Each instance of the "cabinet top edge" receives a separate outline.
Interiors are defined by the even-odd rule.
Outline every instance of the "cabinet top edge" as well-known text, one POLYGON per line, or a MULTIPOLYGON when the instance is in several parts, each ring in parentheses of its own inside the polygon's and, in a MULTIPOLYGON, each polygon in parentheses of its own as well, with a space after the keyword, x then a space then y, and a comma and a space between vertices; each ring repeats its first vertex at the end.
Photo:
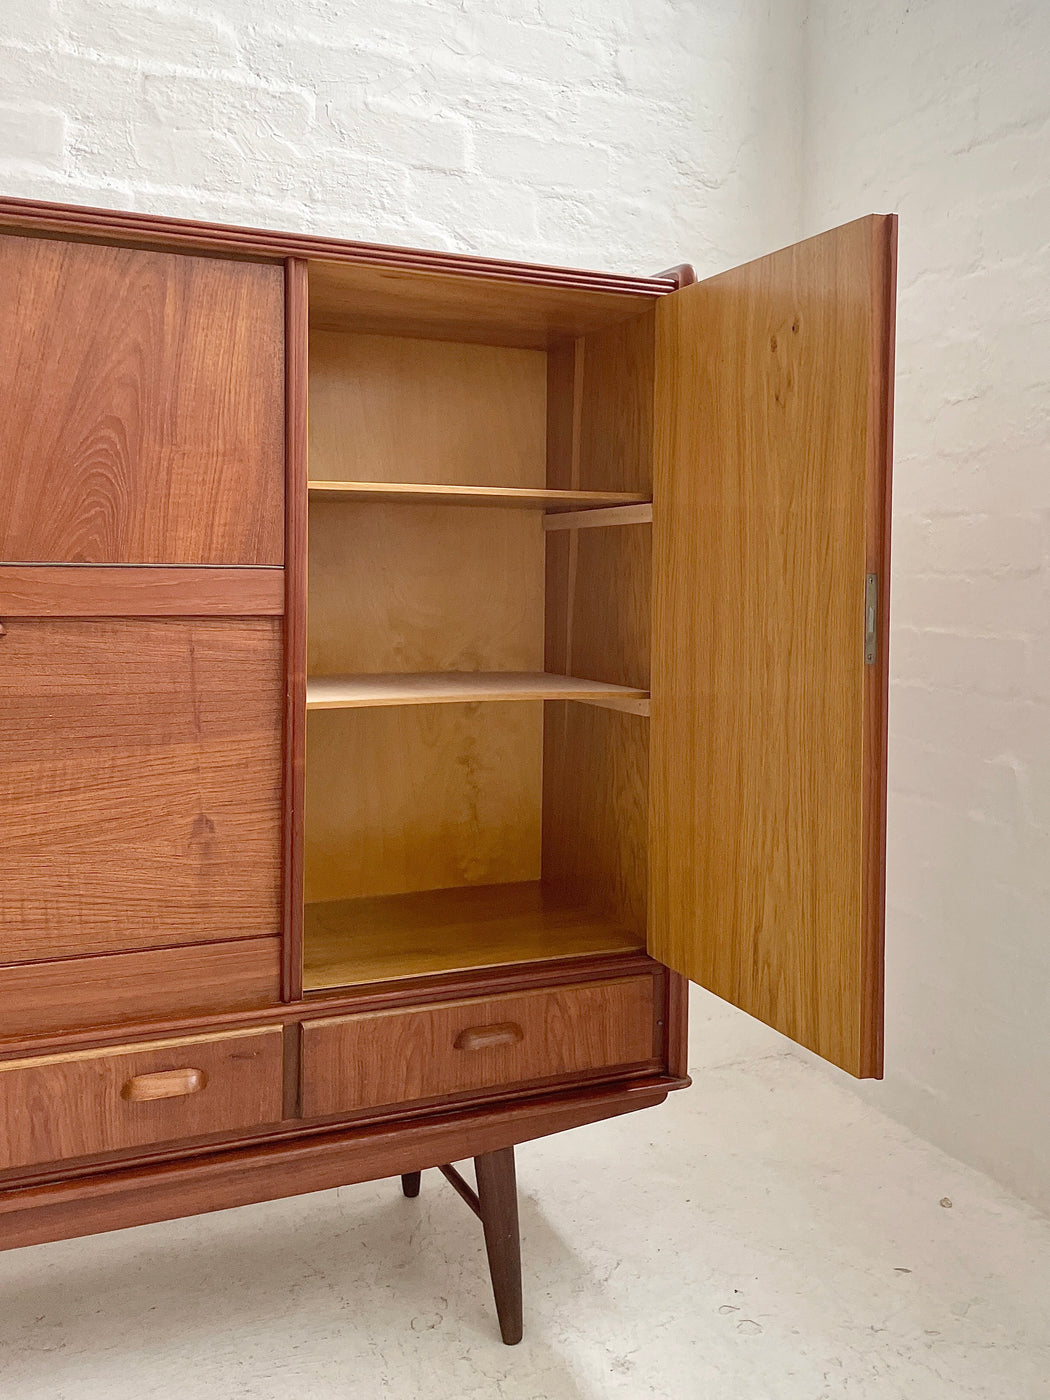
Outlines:
POLYGON ((298 257, 313 261, 362 264, 384 269, 558 287, 649 299, 668 294, 680 284, 676 269, 655 277, 639 277, 431 250, 422 250, 300 233, 292 233, 149 214, 0 196, 0 233, 87 239, 179 252, 200 253, 269 261, 298 257))

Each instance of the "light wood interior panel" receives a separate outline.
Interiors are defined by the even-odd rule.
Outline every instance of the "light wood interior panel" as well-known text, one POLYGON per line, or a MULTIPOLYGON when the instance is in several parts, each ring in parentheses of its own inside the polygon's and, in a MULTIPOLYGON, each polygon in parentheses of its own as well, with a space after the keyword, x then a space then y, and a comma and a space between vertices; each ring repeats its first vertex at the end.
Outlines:
POLYGON ((561 344, 548 355, 548 486, 559 489, 630 491, 649 497, 652 490, 652 458, 655 333, 654 310, 649 310, 614 327, 561 344))
POLYGON ((346 505, 322 502, 311 504, 308 625, 308 674, 314 676, 382 672, 498 670, 543 670, 543 586, 544 532, 537 512, 493 509, 455 510, 416 505, 346 505))
POLYGON ((312 327, 334 331, 355 331, 542 349, 562 338, 581 335, 643 312, 655 297, 636 292, 595 291, 582 286, 550 286, 539 282, 521 282, 372 267, 361 264, 310 262, 310 316, 312 327))
POLYGON ((0 823, 3 833, 4 877, 0 884, 0 963, 274 934, 279 931, 280 754, 282 679, 281 624, 274 620, 10 620, 0 641, 0 823))
POLYGON ((547 533, 546 570, 546 666, 548 671, 649 690, 650 644, 651 524, 639 524, 547 533))
POLYGON ((673 294, 658 305, 657 451, 653 522, 655 574, 652 716, 650 948, 656 957, 856 1075, 880 1073, 882 820, 878 802, 865 802, 867 768, 880 758, 882 672, 863 663, 865 573, 885 570, 882 512, 887 492, 894 220, 873 216, 673 294))
MULTIPOLYGON (((560 702, 548 705, 544 731, 543 878, 606 912, 637 935, 645 934, 647 893, 648 718, 641 715, 560 702)), ((553 487, 636 491, 648 497, 652 489, 653 375, 653 321, 648 315, 559 348, 548 357, 548 480, 553 487)), ((545 650, 547 669, 647 689, 649 682, 652 526, 647 522, 547 532, 545 650)))
POLYGON ((307 906, 304 986, 307 991, 433 973, 603 953, 635 952, 644 946, 644 938, 566 893, 533 881, 464 888, 437 889, 386 898, 345 900, 307 906))
POLYGON ((544 463, 546 360, 540 351, 384 336, 312 331, 310 338, 310 479, 543 488, 546 484, 544 463))
POLYGON ((0 239, 0 381, 5 389, 0 431, 0 561, 13 562, 272 565, 282 563, 284 504, 283 270, 277 266, 80 243, 5 236, 0 239))
POLYGON ((306 898, 308 902, 400 893, 453 886, 532 880, 539 877, 543 705, 538 704, 417 706, 312 713, 308 723, 306 817, 306 898))
POLYGON ((544 729, 544 768, 542 850, 542 878, 603 912, 644 940, 646 925, 647 879, 648 717, 561 702, 548 705, 544 729))

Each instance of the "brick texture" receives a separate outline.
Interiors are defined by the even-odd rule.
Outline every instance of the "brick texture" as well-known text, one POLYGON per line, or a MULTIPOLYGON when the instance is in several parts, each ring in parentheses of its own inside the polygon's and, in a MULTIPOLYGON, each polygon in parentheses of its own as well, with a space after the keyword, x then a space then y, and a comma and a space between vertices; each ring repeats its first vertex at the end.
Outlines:
POLYGON ((5 0, 0 32, 0 188, 12 194, 643 273, 687 259, 712 272, 793 238, 798 225, 803 1, 697 6, 693 0, 584 0, 566 5, 537 0, 292 0, 5 0))

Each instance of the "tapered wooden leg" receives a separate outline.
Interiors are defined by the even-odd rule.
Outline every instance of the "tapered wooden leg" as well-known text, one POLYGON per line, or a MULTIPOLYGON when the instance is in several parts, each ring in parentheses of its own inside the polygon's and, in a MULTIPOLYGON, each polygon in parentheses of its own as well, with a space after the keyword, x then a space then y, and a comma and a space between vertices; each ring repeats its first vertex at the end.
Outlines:
POLYGON ((421 1172, 417 1171, 412 1173, 402 1174, 401 1179, 402 1188, 404 1196, 410 1198, 415 1198, 420 1194, 421 1172))
POLYGON ((519 1343, 523 1333, 520 1246, 514 1151, 513 1146, 475 1157, 479 1214, 482 1222, 493 1291, 502 1339, 507 1346, 519 1343))

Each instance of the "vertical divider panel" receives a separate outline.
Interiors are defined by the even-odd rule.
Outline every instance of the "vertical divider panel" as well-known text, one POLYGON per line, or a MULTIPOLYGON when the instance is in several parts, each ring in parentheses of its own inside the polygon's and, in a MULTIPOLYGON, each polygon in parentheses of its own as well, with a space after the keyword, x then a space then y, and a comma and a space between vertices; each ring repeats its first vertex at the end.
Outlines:
POLYGON ((288 1002, 300 999, 302 992, 305 749, 306 735, 306 652, 308 465, 308 353, 309 331, 308 264, 304 259, 288 258, 285 264, 285 427, 286 476, 285 605, 285 687, 284 750, 282 998, 288 1002))

